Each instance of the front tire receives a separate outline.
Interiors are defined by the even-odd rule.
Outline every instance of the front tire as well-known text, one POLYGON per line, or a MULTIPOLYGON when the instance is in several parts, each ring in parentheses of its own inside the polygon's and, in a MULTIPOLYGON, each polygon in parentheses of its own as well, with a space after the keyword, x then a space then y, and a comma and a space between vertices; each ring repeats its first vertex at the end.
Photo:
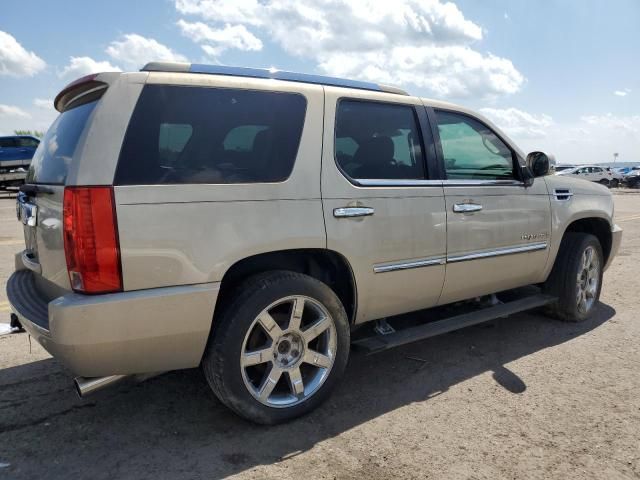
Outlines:
POLYGON ((350 335, 349 323, 344 308, 335 293, 325 284, 307 275, 284 271, 273 271, 251 278, 239 287, 235 296, 214 320, 214 330, 202 363, 206 379, 217 397, 226 405, 242 417, 260 424, 277 424, 305 414, 316 408, 328 397, 345 370, 349 355, 350 335))
POLYGON ((551 305, 547 311, 551 316, 564 321, 573 322, 580 322, 586 320, 590 315, 599 299, 601 290, 604 261, 602 250, 599 240, 594 235, 577 232, 567 232, 563 239, 552 271, 544 286, 545 292, 558 298, 557 302, 551 305))

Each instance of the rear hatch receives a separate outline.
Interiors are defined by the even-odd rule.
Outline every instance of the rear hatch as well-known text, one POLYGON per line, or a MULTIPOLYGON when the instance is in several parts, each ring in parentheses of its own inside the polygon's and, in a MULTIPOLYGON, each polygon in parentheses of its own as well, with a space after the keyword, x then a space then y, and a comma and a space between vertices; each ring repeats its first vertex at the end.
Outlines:
POLYGON ((47 282, 38 282, 42 284, 52 284, 66 290, 71 288, 68 273, 64 246, 63 215, 64 191, 68 174, 80 159, 78 153, 86 140, 88 128, 104 94, 108 84, 96 80, 96 74, 81 79, 69 85, 56 97, 55 106, 61 113, 51 126, 35 152, 27 174, 26 181, 18 196, 17 205, 18 218, 23 225, 26 250, 22 254, 23 264, 47 282))

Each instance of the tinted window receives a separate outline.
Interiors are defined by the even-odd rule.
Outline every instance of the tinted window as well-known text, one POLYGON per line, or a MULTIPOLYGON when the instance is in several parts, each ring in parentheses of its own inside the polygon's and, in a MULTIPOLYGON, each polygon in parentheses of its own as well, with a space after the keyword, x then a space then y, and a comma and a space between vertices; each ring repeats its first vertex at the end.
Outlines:
POLYGON ((303 127, 306 105, 306 99, 298 94, 228 89, 151 85, 145 87, 132 116, 124 141, 116 174, 116 184, 248 183, 255 182, 277 182, 285 180, 292 171, 303 127))
POLYGON ((413 106, 408 106, 370 102, 343 100, 338 105, 336 123, 335 154, 337 163, 348 176, 358 179, 425 179, 424 159, 418 124, 413 106))
POLYGON ((0 148, 11 148, 16 146, 15 139, 13 138, 0 138, 0 148))
POLYGON ((510 149, 485 125, 467 116, 449 112, 437 111, 436 114, 447 178, 455 179, 502 180, 514 179, 513 157, 510 149))
POLYGON ((26 138, 22 137, 24 138, 17 138, 18 146, 23 147, 29 147, 33 148, 37 147, 39 143, 40 142, 35 139, 31 138, 26 138))
POLYGON ((85 128, 88 119, 98 101, 94 101, 65 111, 57 117, 36 150, 29 168, 26 181, 30 183, 64 184, 70 164, 80 137, 85 128))

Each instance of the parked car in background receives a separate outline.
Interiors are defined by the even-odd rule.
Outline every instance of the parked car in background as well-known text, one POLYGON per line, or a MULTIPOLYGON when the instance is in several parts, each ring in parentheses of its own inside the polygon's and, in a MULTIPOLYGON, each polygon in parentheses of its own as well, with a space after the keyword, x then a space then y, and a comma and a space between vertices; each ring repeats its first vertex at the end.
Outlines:
POLYGON ((631 188, 635 188, 640 187, 640 167, 633 167, 636 168, 629 173, 630 174, 625 175, 623 180, 623 184, 631 188))
POLYGON ((624 179, 624 175, 619 172, 615 169, 610 167, 604 167, 609 174, 609 185, 611 188, 615 188, 621 185, 624 179))
POLYGON ((32 158, 41 140, 31 136, 6 136, 0 138, 0 173, 2 173, 22 167, 26 170, 29 166, 32 158))
POLYGON ((575 166, 573 165, 556 165, 555 167, 555 171, 556 173, 562 171, 563 171, 575 168, 575 166))
POLYGON ((23 184, 26 176, 26 172, 30 165, 35 152, 40 142, 38 138, 26 135, 9 136, 0 137, 0 189, 5 189, 8 187, 15 187, 23 184))
POLYGON ((613 172, 605 167, 594 165, 584 165, 557 172, 556 174, 576 177, 598 183, 610 187, 617 187, 622 179, 614 176, 613 172))

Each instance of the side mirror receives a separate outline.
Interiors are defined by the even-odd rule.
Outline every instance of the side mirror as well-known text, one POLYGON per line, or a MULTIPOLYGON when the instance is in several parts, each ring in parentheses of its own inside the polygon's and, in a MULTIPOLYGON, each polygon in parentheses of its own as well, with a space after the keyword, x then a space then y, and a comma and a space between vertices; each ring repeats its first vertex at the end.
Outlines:
POLYGON ((552 160, 555 164, 553 157, 537 150, 528 154, 526 160, 527 165, 534 177, 541 177, 549 174, 551 170, 552 160))

